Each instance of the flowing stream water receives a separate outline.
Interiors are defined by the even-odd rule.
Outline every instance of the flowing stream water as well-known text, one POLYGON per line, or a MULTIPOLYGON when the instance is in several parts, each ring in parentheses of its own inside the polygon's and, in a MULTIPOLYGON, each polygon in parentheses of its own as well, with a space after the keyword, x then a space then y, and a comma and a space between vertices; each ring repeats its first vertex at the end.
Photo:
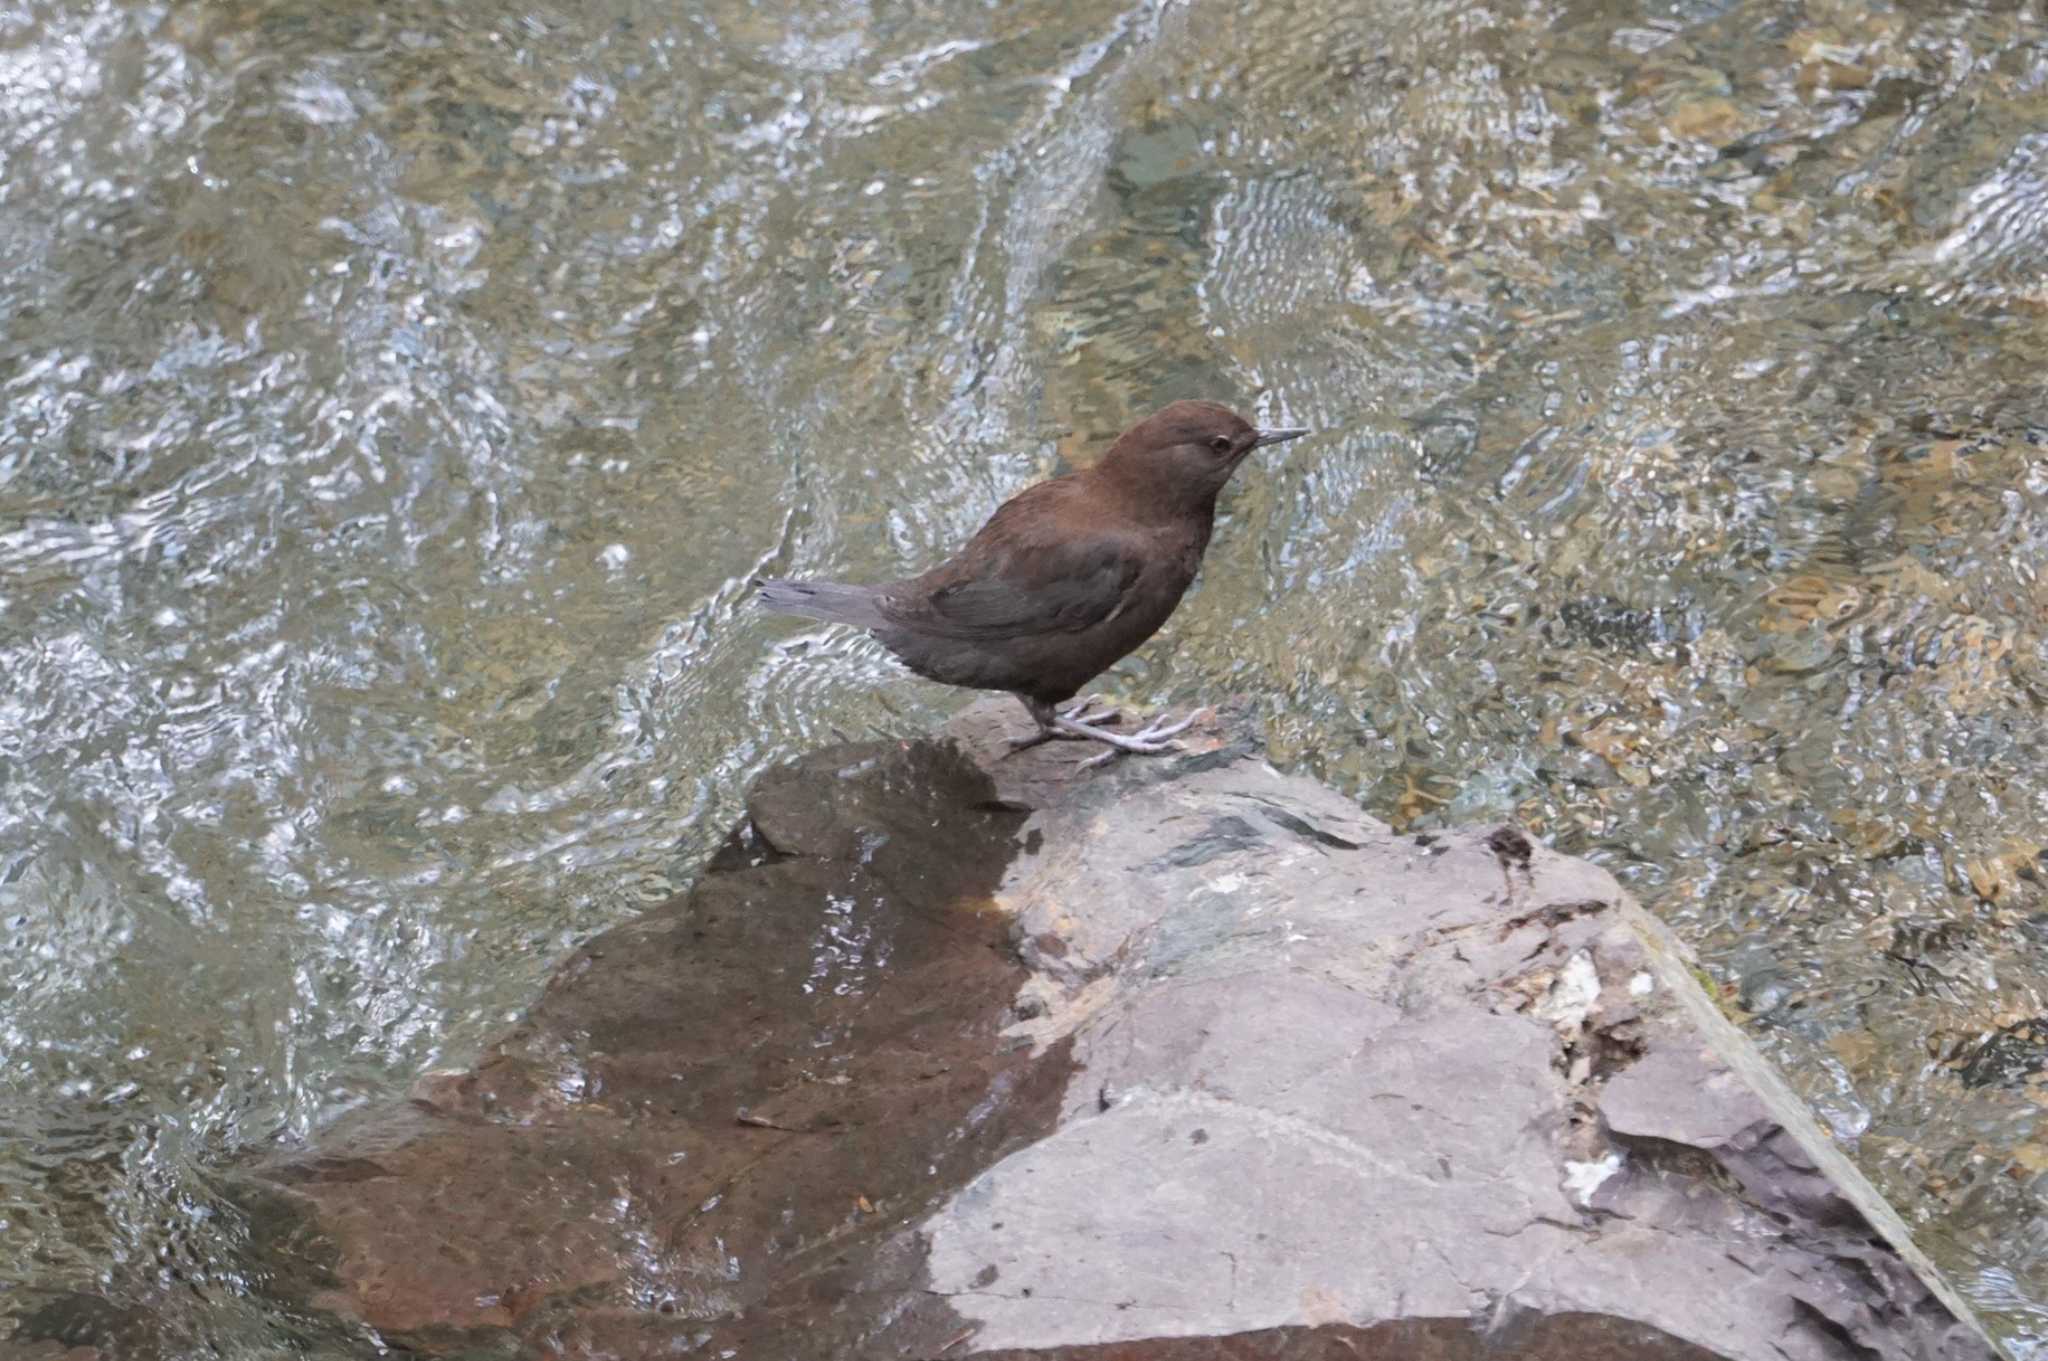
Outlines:
POLYGON ((835 734, 920 731, 963 697, 903 675, 864 637, 758 615, 745 585, 758 572, 875 578, 928 566, 1026 482, 1091 459, 1124 423, 1176 396, 1206 396, 1320 431, 1240 473, 1199 584, 1164 633, 1105 682, 1141 707, 1253 696, 1279 762, 1323 776, 1402 829, 1504 817, 1606 865, 1697 947, 1726 999, 2018 1354, 2048 1355, 2048 720, 2048 28, 2038 4, 1649 0, 772 0, 751 4, 0 0, 0 1315, 0 1320, 148 1316, 168 1356, 356 1355, 269 1308, 209 1171, 472 1054, 578 940, 672 893, 723 835, 751 773, 835 734))

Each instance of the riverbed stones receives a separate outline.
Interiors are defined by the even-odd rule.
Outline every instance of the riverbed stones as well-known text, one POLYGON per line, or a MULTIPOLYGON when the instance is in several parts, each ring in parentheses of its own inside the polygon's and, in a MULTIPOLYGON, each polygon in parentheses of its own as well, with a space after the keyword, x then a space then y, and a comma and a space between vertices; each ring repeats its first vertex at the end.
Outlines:
POLYGON ((828 747, 756 782, 745 821, 689 894, 595 939, 566 962, 527 1018, 469 1070, 425 1077, 404 1107, 360 1112, 307 1148, 278 1154, 244 1181, 260 1246, 300 1297, 424 1355, 1007 1358, 1184 1361, 1189 1358, 1986 1358, 1995 1354, 1877 1197, 1697 984, 1683 948, 1595 866, 1556 855, 1511 826, 1398 837, 1331 790, 1267 766, 1241 714, 1198 725, 1186 753, 1078 773, 1077 743, 1005 754, 1029 722, 1012 702, 968 708, 939 738, 828 747))

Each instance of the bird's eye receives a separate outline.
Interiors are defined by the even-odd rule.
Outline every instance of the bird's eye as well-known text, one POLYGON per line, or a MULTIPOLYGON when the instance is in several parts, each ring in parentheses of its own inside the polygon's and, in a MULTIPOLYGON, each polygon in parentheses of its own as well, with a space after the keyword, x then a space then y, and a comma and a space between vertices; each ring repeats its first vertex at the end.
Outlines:
POLYGON ((1220 435, 1215 437, 1209 442, 1211 449, 1218 453, 1228 453, 1232 447, 1232 442, 1229 437, 1220 435))

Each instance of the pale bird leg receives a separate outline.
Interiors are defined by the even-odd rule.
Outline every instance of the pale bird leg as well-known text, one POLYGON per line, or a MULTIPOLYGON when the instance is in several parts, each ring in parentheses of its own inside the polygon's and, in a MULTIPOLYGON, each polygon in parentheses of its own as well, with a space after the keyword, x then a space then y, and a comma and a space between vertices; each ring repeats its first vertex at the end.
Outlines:
POLYGON ((1039 731, 1031 736, 1009 739, 1012 752, 1036 746, 1048 740, 1080 740, 1081 733, 1061 730, 1064 723, 1071 723, 1090 730, 1096 725, 1117 722, 1120 718, 1120 710, 1112 709, 1093 715, 1088 710, 1101 701, 1099 696, 1084 697, 1071 703, 1063 713, 1051 705, 1041 703, 1019 696, 1039 727, 1039 731))

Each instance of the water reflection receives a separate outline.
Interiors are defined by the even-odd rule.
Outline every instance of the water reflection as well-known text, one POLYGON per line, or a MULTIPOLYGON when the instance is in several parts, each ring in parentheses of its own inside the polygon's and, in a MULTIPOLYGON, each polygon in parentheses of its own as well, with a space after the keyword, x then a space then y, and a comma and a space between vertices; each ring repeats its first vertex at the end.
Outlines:
POLYGON ((209 1161, 307 1128, 481 1043, 576 939, 672 891, 731 820, 747 774, 832 734, 922 727, 956 697, 901 678, 865 640, 752 617, 743 584, 759 570, 875 577, 932 561, 1023 481, 1091 454, 1138 409, 1199 392, 1336 434, 1237 481, 1198 593, 1120 680, 1144 704, 1244 689, 1264 698, 1275 748, 1405 825, 1510 813, 1613 866, 1703 950, 1760 1033, 1973 1296, 2023 1340, 2048 1326, 2037 1226, 2042 827, 2043 187, 2038 109, 2048 65, 2037 18, 2002 6, 1135 4, 493 7, 71 4, 1 6, 0 658, 0 1278, 157 1310, 177 1347, 264 1356, 285 1324, 238 1303, 235 1227, 209 1212, 209 1161))

